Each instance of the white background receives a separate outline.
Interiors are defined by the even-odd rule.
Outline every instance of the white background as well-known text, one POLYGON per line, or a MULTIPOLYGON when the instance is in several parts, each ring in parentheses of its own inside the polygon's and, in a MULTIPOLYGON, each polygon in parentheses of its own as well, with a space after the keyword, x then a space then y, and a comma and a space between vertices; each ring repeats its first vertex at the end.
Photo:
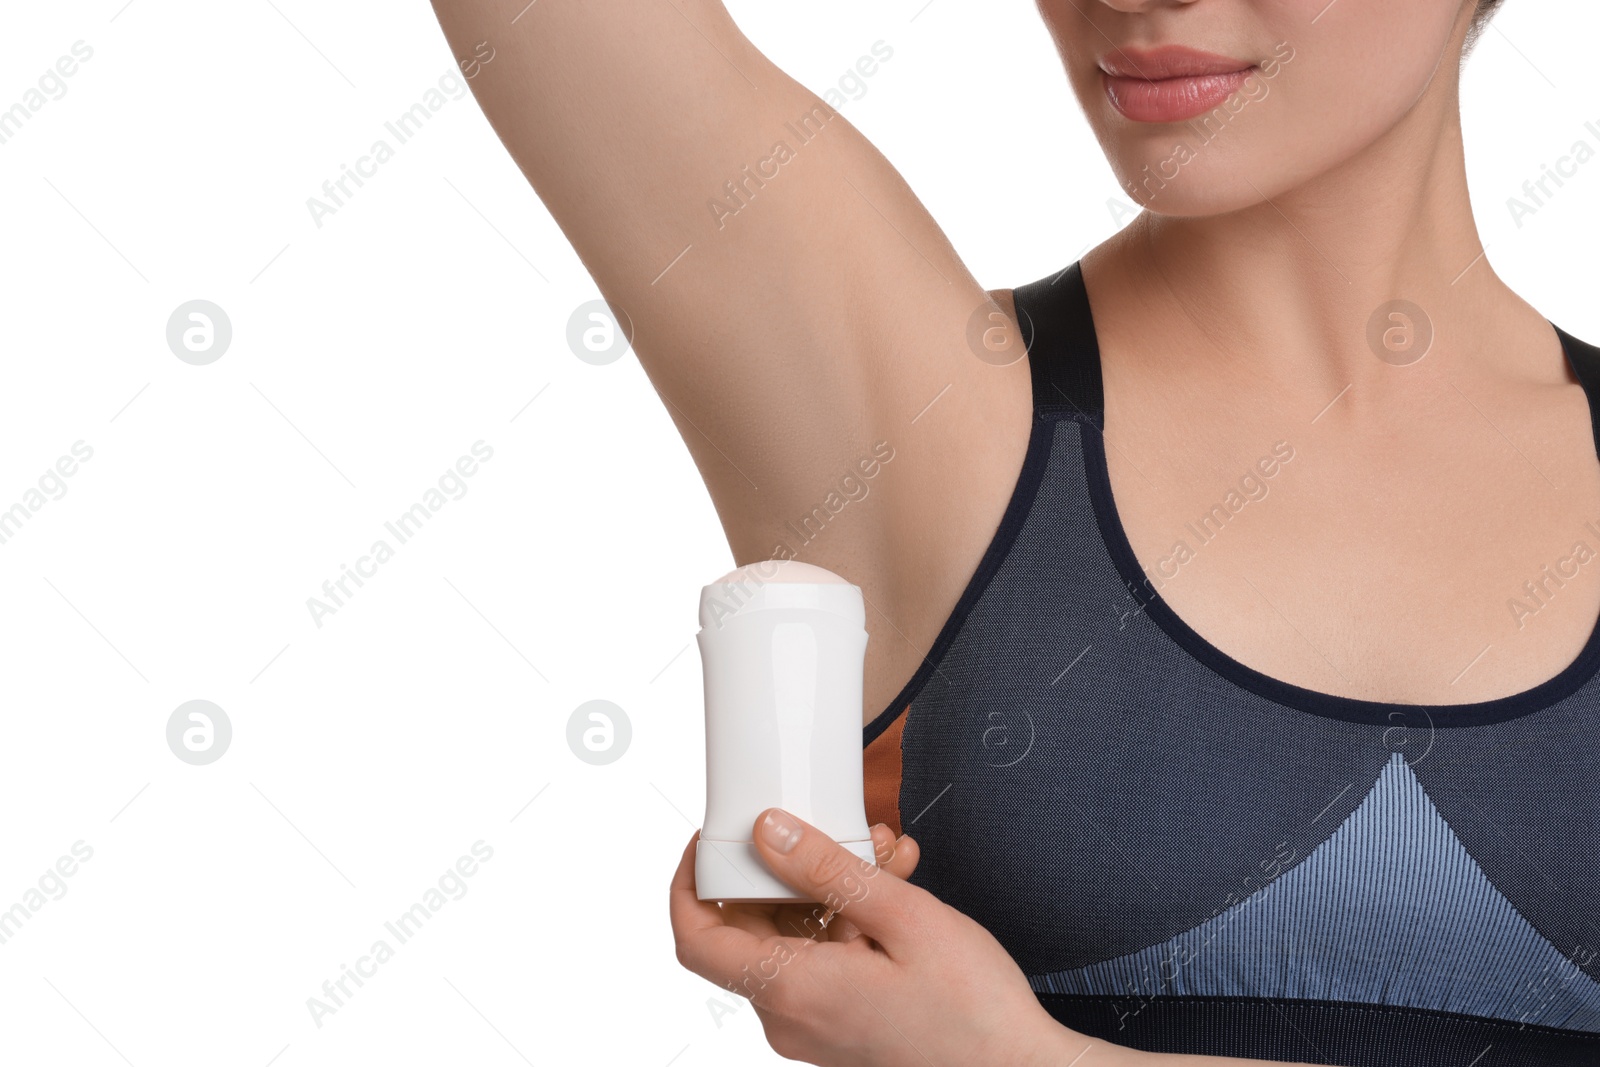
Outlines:
MULTIPOLYGON (((10 4, 0 46, 0 108, 9 107, 79 39, 94 55, 0 152, 4 370, 0 399, 0 510, 13 505, 80 439, 94 454, 0 551, 4 670, 0 760, 0 910, 17 903, 78 840, 94 853, 0 950, 0 1061, 84 1065, 606 1062, 658 1067, 775 1062, 747 1005, 720 1019, 707 1007, 716 990, 675 965, 665 910, 667 878, 704 807, 699 662, 692 644, 698 587, 732 565, 719 525, 688 455, 633 356, 596 368, 568 351, 567 318, 598 292, 468 96, 453 100, 320 229, 305 204, 454 66, 428 5, 282 0, 97 0, 71 4, 10 4), (495 450, 455 499, 318 628, 305 602, 351 563, 480 439, 495 450), (480 839, 494 856, 320 1028, 306 1002, 357 958, 480 839), (200 368, 176 360, 164 336, 172 310, 197 297, 225 308, 235 336, 222 359, 200 368), (214 700, 232 720, 231 748, 208 767, 182 763, 166 746, 167 717, 190 699, 214 700), (633 725, 632 746, 610 766, 581 763, 564 740, 572 710, 597 697, 618 703, 633 725)), ((1031 3, 1020 0, 738 0, 729 6, 758 46, 820 93, 882 39, 895 53, 845 111, 905 174, 987 287, 1017 285, 1063 266, 1113 231, 1116 187, 1081 118, 1031 3)), ((1513 0, 1468 66, 1465 103, 1472 185, 1491 261, 1543 313, 1579 336, 1600 341, 1594 238, 1600 231, 1600 160, 1518 230, 1504 202, 1600 120, 1600 9, 1577 0, 1513 0)))

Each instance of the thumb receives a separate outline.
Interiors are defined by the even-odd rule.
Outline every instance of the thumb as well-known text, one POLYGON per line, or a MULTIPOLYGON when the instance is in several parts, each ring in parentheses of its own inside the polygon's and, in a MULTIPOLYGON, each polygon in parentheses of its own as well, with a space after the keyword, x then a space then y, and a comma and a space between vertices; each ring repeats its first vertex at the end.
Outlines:
POLYGON ((776 876, 796 891, 825 906, 834 914, 845 913, 856 928, 888 949, 906 935, 909 906, 918 890, 846 849, 813 826, 780 808, 771 808, 757 817, 754 836, 761 856, 776 876))
POLYGON ((879 823, 872 830, 876 859, 881 870, 889 872, 902 879, 909 881, 920 860, 920 847, 911 836, 903 834, 898 836, 885 824, 879 823))

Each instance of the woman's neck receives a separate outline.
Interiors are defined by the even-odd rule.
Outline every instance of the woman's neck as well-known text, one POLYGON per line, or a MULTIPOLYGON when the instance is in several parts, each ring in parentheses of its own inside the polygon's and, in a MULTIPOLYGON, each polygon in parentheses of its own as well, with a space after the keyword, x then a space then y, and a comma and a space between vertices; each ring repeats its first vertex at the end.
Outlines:
POLYGON ((1379 335, 1404 346, 1407 329, 1434 331, 1432 350, 1448 353, 1450 362, 1494 360, 1494 340, 1524 336, 1543 321, 1498 279, 1489 263, 1471 212, 1455 81, 1439 78, 1400 124, 1343 165, 1225 215, 1191 218, 1144 214, 1121 234, 1086 257, 1089 275, 1118 274, 1139 294, 1141 319, 1184 330, 1202 346, 1195 357, 1222 360, 1251 375, 1299 382, 1315 391, 1380 380, 1391 395, 1397 382, 1392 367, 1407 356, 1374 350, 1369 327, 1380 318, 1379 335), (1420 310, 1391 320, 1385 308, 1402 299, 1420 310))

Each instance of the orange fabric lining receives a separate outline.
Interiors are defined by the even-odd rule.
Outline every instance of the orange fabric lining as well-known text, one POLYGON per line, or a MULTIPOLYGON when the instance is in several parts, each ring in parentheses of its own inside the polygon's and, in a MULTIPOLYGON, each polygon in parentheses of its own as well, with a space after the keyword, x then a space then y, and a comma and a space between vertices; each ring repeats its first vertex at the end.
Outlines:
POLYGON ((908 704, 890 726, 865 749, 863 762, 866 810, 869 825, 883 823, 890 827, 898 837, 901 833, 901 819, 898 805, 902 775, 902 753, 901 746, 904 724, 911 711, 908 704))

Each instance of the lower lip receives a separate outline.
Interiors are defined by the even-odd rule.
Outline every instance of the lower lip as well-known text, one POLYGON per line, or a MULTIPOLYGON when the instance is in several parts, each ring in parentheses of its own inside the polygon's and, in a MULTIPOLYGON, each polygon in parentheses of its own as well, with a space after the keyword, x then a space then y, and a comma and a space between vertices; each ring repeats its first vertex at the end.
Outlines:
POLYGON ((1169 78, 1153 81, 1137 78, 1103 74, 1106 92, 1113 106, 1124 116, 1132 121, 1150 123, 1184 122, 1214 108, 1240 89, 1256 68, 1223 74, 1169 78))

